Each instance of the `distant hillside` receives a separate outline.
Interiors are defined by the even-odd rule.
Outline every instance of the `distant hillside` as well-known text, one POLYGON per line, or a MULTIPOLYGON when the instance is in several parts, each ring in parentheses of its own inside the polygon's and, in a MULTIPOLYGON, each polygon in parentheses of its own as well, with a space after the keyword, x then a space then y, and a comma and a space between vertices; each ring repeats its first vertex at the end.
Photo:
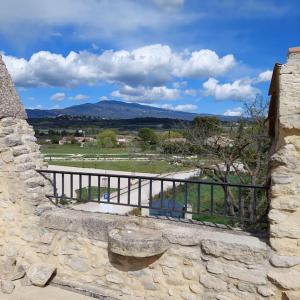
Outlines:
POLYGON ((88 103, 69 107, 62 109, 43 110, 35 109, 28 109, 27 112, 29 118, 54 117, 59 115, 80 116, 87 116, 100 118, 107 119, 122 119, 141 118, 148 117, 167 118, 176 119, 191 120, 198 114, 194 114, 185 112, 180 112, 163 109, 134 103, 127 103, 119 101, 108 100, 106 101, 101 101, 97 103, 88 103))
MULTIPOLYGON (((41 110, 39 109, 26 109, 29 118, 37 118, 56 117, 60 115, 75 116, 83 116, 100 118, 105 119, 122 119, 145 118, 166 118, 170 119, 193 120, 198 114, 194 113, 182 112, 170 110, 134 103, 127 103, 119 101, 109 100, 105 101, 101 101, 97 103, 88 103, 69 107, 62 109, 41 110)), ((222 120, 230 120, 230 117, 218 116, 222 120)))

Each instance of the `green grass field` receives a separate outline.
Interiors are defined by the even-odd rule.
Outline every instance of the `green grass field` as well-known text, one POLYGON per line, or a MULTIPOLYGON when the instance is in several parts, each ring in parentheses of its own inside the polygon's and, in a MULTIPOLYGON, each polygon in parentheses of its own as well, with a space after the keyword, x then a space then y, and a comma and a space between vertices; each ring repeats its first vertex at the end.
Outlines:
POLYGON ((73 154, 89 155, 110 154, 127 154, 128 156, 128 150, 125 149, 127 148, 101 148, 96 146, 92 146, 80 147, 80 145, 73 145, 69 144, 67 145, 42 145, 41 148, 41 152, 46 155, 49 156, 61 156, 73 154))
POLYGON ((132 161, 128 160, 124 161, 82 161, 60 160, 53 160, 48 163, 54 165, 69 166, 71 167, 90 168, 119 171, 135 172, 146 173, 150 173, 159 174, 173 172, 190 169, 190 168, 172 165, 165 161, 132 161))
MULTIPOLYGON (((199 191, 199 184, 189 183, 186 186, 183 184, 176 186, 176 195, 175 197, 176 201, 184 206, 187 198, 187 204, 191 206, 193 212, 198 213, 193 215, 193 219, 201 221, 206 221, 221 224, 232 225, 239 223, 238 216, 239 218, 238 211, 236 211, 236 215, 237 219, 233 220, 231 217, 223 216, 225 205, 224 199, 225 197, 225 190, 220 186, 213 186, 213 192, 210 184, 200 184, 200 196, 198 195, 199 191), (198 200, 200 197, 200 202, 198 205, 198 200), (187 194, 186 192, 186 188, 187 186, 187 194)), ((241 197, 244 199, 245 217, 249 217, 247 210, 252 192, 248 189, 241 189, 241 197)), ((261 190, 257 190, 256 193, 258 207, 263 210, 265 210, 267 201, 266 195, 261 190)), ((238 207, 238 195, 239 191, 237 187, 230 187, 230 191, 236 208, 238 207)), ((173 190, 171 189, 165 191, 163 197, 165 199, 173 199, 173 190)), ((231 183, 238 183, 238 177, 231 176, 231 183)), ((160 195, 156 195, 155 199, 160 199, 160 195)))
MULTIPOLYGON (((90 199, 89 198, 89 188, 87 187, 81 189, 81 200, 80 197, 80 190, 76 190, 76 194, 77 196, 78 202, 84 202, 82 203, 88 202, 91 198, 91 200, 97 200, 98 198, 98 187, 92 186, 91 185, 90 192, 90 199)), ((100 187, 100 199, 103 195, 103 194, 108 192, 108 188, 106 187, 100 187)), ((110 195, 118 190, 115 188, 110 188, 110 195)))

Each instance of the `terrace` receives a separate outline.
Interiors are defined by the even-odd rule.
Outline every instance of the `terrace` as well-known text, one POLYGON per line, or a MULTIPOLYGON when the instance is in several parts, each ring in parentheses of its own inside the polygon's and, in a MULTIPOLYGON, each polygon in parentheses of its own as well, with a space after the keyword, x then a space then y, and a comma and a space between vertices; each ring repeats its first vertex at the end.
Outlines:
POLYGON ((271 187, 259 186, 204 181, 196 172, 183 172, 162 177, 61 170, 47 168, 36 141, 33 130, 26 121, 26 115, 4 64, 0 58, 0 216, 0 284, 1 291, 14 297, 20 295, 20 284, 29 285, 42 299, 45 286, 55 286, 101 299, 121 300, 126 299, 173 299, 177 300, 202 299, 299 299, 300 282, 299 223, 299 113, 299 48, 289 49, 289 58, 286 66, 275 65, 270 92, 272 98, 270 108, 270 133, 273 138, 274 153, 270 162, 271 187), (270 230, 261 234, 248 230, 265 223, 270 230), (259 215, 263 206, 268 214, 268 220, 265 214, 259 215))

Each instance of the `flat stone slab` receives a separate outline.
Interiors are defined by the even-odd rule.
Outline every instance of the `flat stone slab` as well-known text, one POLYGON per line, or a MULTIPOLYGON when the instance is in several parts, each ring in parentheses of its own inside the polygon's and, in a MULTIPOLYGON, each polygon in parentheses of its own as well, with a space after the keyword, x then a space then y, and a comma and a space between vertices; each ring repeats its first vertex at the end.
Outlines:
POLYGON ((113 229, 109 232, 108 237, 109 250, 113 253, 118 254, 123 256, 138 257, 138 258, 155 256, 164 253, 168 249, 169 245, 168 241, 164 238, 161 231, 157 230, 150 229, 138 226, 128 226, 124 228, 117 228, 113 229))

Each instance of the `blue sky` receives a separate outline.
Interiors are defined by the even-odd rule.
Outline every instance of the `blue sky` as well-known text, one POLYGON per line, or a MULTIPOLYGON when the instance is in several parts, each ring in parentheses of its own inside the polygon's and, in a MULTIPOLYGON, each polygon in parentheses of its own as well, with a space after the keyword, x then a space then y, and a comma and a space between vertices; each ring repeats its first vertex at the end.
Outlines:
POLYGON ((108 99, 140 103, 182 111, 231 115, 241 115, 244 101, 251 101, 260 93, 266 100, 271 71, 275 62, 285 62, 288 48, 300 45, 300 0, 212 0, 208 1, 194 0, 27 0, 25 6, 23 0, 11 0, 1 4, 0 19, 0 51, 17 87, 23 102, 27 108, 59 108, 89 102, 96 102, 108 99))

